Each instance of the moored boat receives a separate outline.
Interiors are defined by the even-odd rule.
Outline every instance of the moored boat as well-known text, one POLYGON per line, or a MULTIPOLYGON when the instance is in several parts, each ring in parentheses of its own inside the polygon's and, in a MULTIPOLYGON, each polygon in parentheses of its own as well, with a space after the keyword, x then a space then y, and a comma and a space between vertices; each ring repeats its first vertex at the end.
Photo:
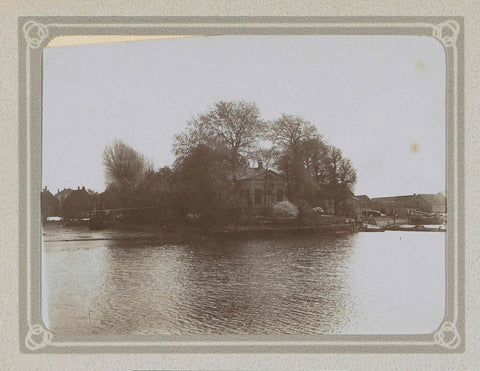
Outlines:
POLYGON ((436 225, 399 225, 394 228, 390 229, 393 230, 401 231, 405 231, 436 232, 446 232, 446 226, 444 225, 438 225, 434 224, 436 225))
POLYGON ((433 213, 429 213, 431 214, 416 211, 408 217, 409 220, 409 224, 418 225, 440 225, 444 223, 445 219, 444 215, 433 213))
POLYGON ((386 229, 375 225, 367 224, 363 224, 360 228, 359 230, 363 232, 384 232, 385 230, 386 229))

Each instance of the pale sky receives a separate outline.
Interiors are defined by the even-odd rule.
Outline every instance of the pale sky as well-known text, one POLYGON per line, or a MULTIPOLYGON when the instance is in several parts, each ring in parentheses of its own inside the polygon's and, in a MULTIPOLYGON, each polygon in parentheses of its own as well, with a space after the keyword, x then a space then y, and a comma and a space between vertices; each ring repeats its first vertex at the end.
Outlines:
POLYGON ((43 182, 54 194, 58 188, 84 186, 101 192, 105 189, 104 172, 101 155, 106 145, 120 139, 153 161, 156 168, 173 163, 172 144, 174 135, 182 131, 189 119, 208 110, 219 100, 244 100, 257 103, 263 119, 272 120, 280 117, 282 113, 298 115, 314 124, 327 142, 341 149, 345 157, 350 158, 357 170, 358 180, 354 194, 366 194, 372 197, 400 195, 416 193, 435 193, 445 190, 446 127, 445 122, 445 55, 442 45, 432 37, 408 36, 216 36, 89 45, 53 47, 44 49, 43 82, 43 137, 42 160, 43 182))

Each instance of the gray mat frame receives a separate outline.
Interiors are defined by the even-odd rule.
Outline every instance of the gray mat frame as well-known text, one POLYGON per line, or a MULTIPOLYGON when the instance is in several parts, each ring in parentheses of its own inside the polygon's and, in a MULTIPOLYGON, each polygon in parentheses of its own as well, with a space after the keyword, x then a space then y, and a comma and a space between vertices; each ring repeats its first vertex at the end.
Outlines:
POLYGON ((19 314, 20 350, 24 353, 267 353, 316 353, 323 352, 346 353, 380 353, 391 352, 428 353, 463 352, 465 347, 465 267, 464 150, 464 34, 463 17, 20 17, 18 21, 19 72, 19 314), (447 71, 446 100, 447 166, 446 170, 448 225, 446 252, 446 312, 444 320, 437 330, 429 334, 399 335, 290 335, 272 336, 220 335, 166 336, 66 335, 54 334, 45 327, 41 315, 41 275, 42 269, 41 252, 42 236, 40 198, 42 186, 41 172, 42 114, 42 52, 47 43, 55 37, 67 35, 406 35, 434 37, 444 46, 447 71))

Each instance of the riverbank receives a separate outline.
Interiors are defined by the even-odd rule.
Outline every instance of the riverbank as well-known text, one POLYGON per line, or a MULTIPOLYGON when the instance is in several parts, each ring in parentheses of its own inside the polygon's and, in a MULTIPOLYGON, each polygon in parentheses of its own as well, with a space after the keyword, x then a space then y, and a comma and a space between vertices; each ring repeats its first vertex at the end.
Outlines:
POLYGON ((306 225, 294 220, 265 220, 254 223, 251 221, 225 226, 221 228, 212 228, 208 229, 190 225, 178 225, 170 227, 148 224, 137 225, 118 223, 107 225, 101 229, 93 229, 85 225, 75 225, 65 226, 60 223, 48 223, 44 225, 43 234, 44 242, 69 242, 121 240, 134 240, 155 241, 167 243, 189 242, 210 239, 239 239, 262 238, 276 238, 284 236, 300 236, 316 234, 323 235, 332 235, 346 233, 381 231, 434 232, 446 232, 446 226, 418 226, 403 224, 407 220, 397 219, 395 225, 393 218, 377 218, 371 229, 361 229, 360 224, 354 222, 350 219, 337 219, 334 224, 306 225))
POLYGON ((277 237, 289 235, 301 235, 317 233, 324 234, 353 233, 355 229, 353 225, 344 223, 321 225, 306 226, 296 223, 283 223, 256 225, 232 225, 221 228, 214 228, 208 229, 191 226, 178 226, 175 228, 167 228, 163 226, 153 225, 125 225, 117 223, 101 229, 91 229, 87 226, 63 226, 59 223, 48 223, 43 226, 43 236, 45 242, 53 242, 117 240, 153 240, 172 241, 208 238, 247 238, 270 237, 277 237))

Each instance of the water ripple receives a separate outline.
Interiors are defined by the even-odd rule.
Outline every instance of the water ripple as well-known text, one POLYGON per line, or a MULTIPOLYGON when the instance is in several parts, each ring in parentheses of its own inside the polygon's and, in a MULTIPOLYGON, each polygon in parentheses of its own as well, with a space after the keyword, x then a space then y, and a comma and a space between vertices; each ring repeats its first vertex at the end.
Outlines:
MULTIPOLYGON (((68 242, 58 241, 67 236, 92 237, 86 229, 59 235, 47 230, 44 238, 56 242, 44 242, 44 310, 47 325, 53 332, 75 334, 97 333, 108 334, 305 334, 328 333, 419 333, 433 331, 443 318, 445 293, 444 280, 444 258, 445 234, 433 233, 386 232, 381 234, 360 234, 329 237, 317 236, 282 238, 272 240, 212 241, 166 244, 143 240, 111 240, 68 242)), ((96 238, 103 236, 101 231, 94 234, 96 238)))

